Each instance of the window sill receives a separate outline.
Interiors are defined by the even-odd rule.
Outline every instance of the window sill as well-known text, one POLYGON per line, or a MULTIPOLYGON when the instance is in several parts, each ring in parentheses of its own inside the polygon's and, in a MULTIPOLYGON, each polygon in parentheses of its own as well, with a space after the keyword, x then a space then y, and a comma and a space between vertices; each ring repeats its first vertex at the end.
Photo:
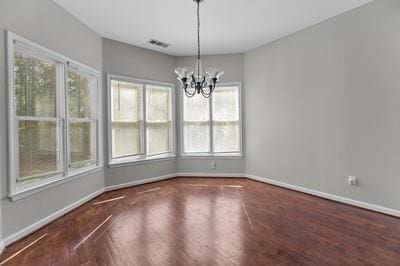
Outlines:
POLYGON ((73 173, 67 177, 63 177, 49 178, 50 179, 43 182, 43 183, 23 188, 13 193, 8 196, 12 201, 16 201, 21 199, 35 194, 40 192, 51 188, 62 184, 73 180, 90 174, 99 172, 99 171, 103 170, 103 166, 96 166, 96 167, 79 171, 73 173))
POLYGON ((111 162, 107 165, 111 168, 123 167, 124 166, 137 165, 151 163, 162 161, 174 160, 177 156, 174 154, 170 154, 166 155, 152 156, 151 157, 136 159, 138 158, 133 159, 131 158, 115 159, 111 160, 111 162))
POLYGON ((186 153, 180 155, 180 158, 185 159, 243 159, 243 154, 239 153, 228 153, 221 154, 201 153, 189 153, 191 154, 186 153))

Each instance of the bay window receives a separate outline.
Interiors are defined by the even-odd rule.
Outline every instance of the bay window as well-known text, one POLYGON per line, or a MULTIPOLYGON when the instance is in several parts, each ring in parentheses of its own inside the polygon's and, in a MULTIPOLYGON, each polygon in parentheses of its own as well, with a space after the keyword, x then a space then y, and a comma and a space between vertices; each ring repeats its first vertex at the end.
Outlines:
POLYGON ((242 156, 241 133, 241 111, 240 104, 241 100, 240 83, 233 83, 231 84, 221 84, 215 88, 215 90, 210 98, 205 98, 199 95, 189 98, 182 94, 183 107, 182 122, 183 129, 182 130, 183 139, 182 144, 182 152, 183 156, 242 156))
POLYGON ((16 199, 23 196, 28 192, 65 179, 79 172, 99 167, 97 134, 98 134, 97 104, 98 76, 97 72, 78 63, 70 62, 67 58, 16 35, 8 32, 9 114, 10 178, 9 185, 11 198, 16 199))
POLYGON ((174 156, 174 135, 173 112, 173 85, 171 84, 148 81, 112 75, 108 75, 109 109, 109 162, 111 166, 121 164, 157 159, 169 158, 174 156))

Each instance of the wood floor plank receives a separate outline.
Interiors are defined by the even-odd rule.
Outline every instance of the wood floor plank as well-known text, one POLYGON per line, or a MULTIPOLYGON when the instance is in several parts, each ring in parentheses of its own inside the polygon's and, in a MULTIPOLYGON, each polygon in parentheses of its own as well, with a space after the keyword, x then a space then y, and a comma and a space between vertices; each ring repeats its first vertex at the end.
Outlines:
POLYGON ((400 219, 293 191, 245 179, 230 178, 176 178, 169 180, 105 193, 5 249, 0 259, 3 265, 267 265, 400 265, 400 219))

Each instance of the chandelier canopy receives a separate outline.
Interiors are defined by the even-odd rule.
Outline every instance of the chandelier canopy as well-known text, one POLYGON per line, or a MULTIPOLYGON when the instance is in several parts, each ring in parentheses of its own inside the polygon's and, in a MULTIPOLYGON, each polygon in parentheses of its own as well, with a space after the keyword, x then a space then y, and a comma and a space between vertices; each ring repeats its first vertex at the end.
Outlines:
POLYGON ((187 97, 192 97, 197 94, 201 94, 204 98, 209 98, 214 90, 217 83, 224 72, 221 68, 213 67, 207 68, 204 76, 202 66, 200 48, 200 4, 204 0, 193 0, 197 5, 197 56, 194 69, 190 67, 180 67, 174 70, 177 75, 178 75, 178 79, 181 83, 183 89, 187 97))

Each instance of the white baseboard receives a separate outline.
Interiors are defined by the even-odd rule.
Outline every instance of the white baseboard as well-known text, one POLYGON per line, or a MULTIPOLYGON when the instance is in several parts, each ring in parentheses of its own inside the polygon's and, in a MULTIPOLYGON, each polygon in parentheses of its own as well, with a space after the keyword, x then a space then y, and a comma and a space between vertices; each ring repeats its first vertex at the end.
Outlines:
POLYGON ((30 234, 51 222, 58 218, 75 209, 82 205, 88 201, 98 196, 103 193, 104 193, 104 189, 100 189, 100 190, 88 195, 81 199, 52 214, 34 223, 15 233, 3 239, 4 245, 6 246, 30 234))
POLYGON ((0 255, 1 255, 5 247, 4 242, 3 240, 0 240, 0 255))
POLYGON ((28 235, 65 214, 77 208, 88 201, 98 196, 106 191, 110 191, 160 181, 170 179, 177 177, 221 177, 242 178, 246 178, 257 181, 290 189, 327 199, 370 210, 397 217, 400 217, 400 210, 391 209, 377 205, 366 203, 335 195, 315 190, 297 186, 274 180, 253 175, 243 174, 217 173, 178 173, 174 174, 170 174, 121 184, 108 186, 93 193, 42 219, 11 235, 0 241, 0 254, 4 247, 28 235))
POLYGON ((141 185, 154 182, 160 181, 168 179, 174 178, 178 175, 174 174, 169 174, 167 175, 166 175, 150 178, 145 179, 136 181, 129 182, 121 184, 109 186, 105 187, 104 191, 111 191, 129 187, 141 185))
POLYGON ((177 172, 176 177, 211 177, 232 178, 247 178, 247 176, 246 174, 242 174, 224 173, 178 173, 177 172))
POLYGON ((400 217, 400 210, 391 209, 386 207, 359 201, 332 194, 319 191, 302 187, 297 186, 282 182, 271 179, 261 177, 253 175, 247 175, 247 178, 257 181, 286 188, 297 191, 312 195, 331 200, 362 208, 393 216, 400 217))

